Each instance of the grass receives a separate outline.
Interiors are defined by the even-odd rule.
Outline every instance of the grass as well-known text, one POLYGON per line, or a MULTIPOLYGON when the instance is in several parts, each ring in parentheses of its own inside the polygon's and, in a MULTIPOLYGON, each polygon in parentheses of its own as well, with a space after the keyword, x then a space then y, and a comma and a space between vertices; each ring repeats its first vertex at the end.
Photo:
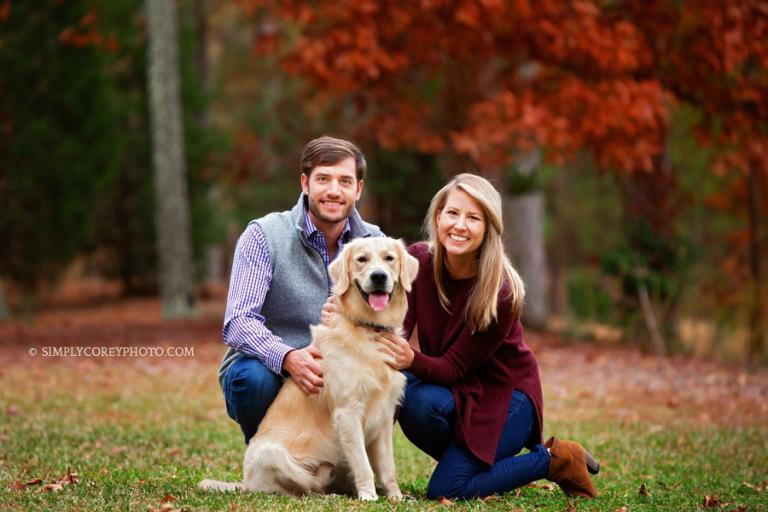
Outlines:
MULTIPOLYGON (((214 355, 182 360, 78 360, 5 366, 0 377, 0 510, 144 510, 161 507, 161 499, 172 494, 172 508, 192 510, 440 510, 446 506, 423 498, 433 463, 396 432, 395 445, 401 488, 413 498, 397 505, 388 502, 364 503, 345 497, 311 497, 299 499, 240 493, 212 494, 197 491, 196 483, 206 477, 233 481, 240 480, 243 445, 239 429, 226 416, 215 376, 217 350, 214 355), (77 473, 80 481, 55 492, 45 492, 39 484, 20 490, 12 489, 13 482, 40 478, 47 484, 66 474, 68 468, 77 473)), ((747 510, 768 510, 768 495, 743 483, 756 486, 768 477, 768 425, 732 429, 677 421, 666 424, 593 417, 567 420, 567 409, 547 423, 547 432, 555 432, 561 437, 581 440, 604 461, 603 469, 595 481, 600 495, 597 500, 575 502, 579 510, 614 511, 626 506, 628 510, 700 510, 705 496, 716 494, 724 505, 718 509, 726 511, 742 506, 747 510), (638 493, 643 484, 649 495, 638 493)), ((500 511, 518 510, 565 511, 566 499, 560 490, 538 486, 489 501, 456 502, 450 509, 500 511)))

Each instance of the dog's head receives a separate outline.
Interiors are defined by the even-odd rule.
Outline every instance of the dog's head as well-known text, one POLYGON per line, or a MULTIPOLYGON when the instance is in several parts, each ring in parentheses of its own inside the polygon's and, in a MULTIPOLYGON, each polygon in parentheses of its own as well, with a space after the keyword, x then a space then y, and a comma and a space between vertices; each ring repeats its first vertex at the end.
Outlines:
POLYGON ((406 292, 410 291, 412 282, 418 273, 418 260, 408 254, 402 241, 383 237, 358 238, 346 245, 342 251, 329 267, 329 273, 335 283, 334 292, 339 301, 341 312, 353 321, 363 322, 395 327, 401 324, 407 309, 406 292))

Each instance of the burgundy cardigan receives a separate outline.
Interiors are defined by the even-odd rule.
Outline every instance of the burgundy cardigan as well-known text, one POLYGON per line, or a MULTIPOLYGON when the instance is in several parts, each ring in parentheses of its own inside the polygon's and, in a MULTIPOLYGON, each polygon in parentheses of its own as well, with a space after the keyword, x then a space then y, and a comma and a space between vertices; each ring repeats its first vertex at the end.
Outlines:
POLYGON ((443 268, 443 282, 452 313, 446 312, 440 304, 433 273, 433 259, 426 243, 420 242, 408 247, 409 253, 418 258, 420 265, 419 273, 408 296, 409 308, 404 324, 404 329, 408 338, 417 325, 421 353, 416 352, 412 365, 407 369, 422 380, 450 388, 454 395, 457 413, 454 422, 454 434, 457 442, 464 446, 480 460, 492 465, 513 390, 520 390, 529 397, 535 408, 537 422, 526 445, 529 449, 542 441, 543 413, 543 399, 537 363, 533 354, 523 340, 523 330, 519 319, 511 314, 511 300, 505 297, 510 289, 505 285, 499 294, 498 317, 485 331, 472 334, 464 319, 464 310, 475 279, 452 279, 447 270, 443 268))

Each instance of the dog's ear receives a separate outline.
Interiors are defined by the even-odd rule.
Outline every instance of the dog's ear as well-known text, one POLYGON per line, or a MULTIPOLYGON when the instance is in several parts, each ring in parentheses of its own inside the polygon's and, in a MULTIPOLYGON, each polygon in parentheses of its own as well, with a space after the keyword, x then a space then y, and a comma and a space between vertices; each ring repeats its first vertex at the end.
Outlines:
POLYGON ((405 291, 410 292, 412 287, 412 283, 418 273, 419 267, 419 263, 418 259, 408 253, 402 240, 398 240, 397 244, 400 260, 400 268, 399 279, 402 284, 405 291))
POLYGON ((350 285, 348 270, 348 260, 352 252, 351 250, 343 250, 329 266, 328 268, 329 274, 334 283, 334 294, 339 295, 344 294, 350 285))

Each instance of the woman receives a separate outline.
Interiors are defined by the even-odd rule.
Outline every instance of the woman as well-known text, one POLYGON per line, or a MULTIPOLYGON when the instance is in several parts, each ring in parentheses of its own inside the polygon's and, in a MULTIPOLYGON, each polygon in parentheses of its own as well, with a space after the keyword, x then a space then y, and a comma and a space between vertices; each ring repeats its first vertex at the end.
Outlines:
POLYGON ((465 499, 504 493, 543 477, 558 483, 568 495, 596 497, 587 469, 596 474, 600 466, 579 444, 552 438, 542 446, 542 395, 536 358, 523 341, 520 320, 524 296, 523 283, 504 253, 501 236, 503 232, 500 195, 486 179, 472 174, 459 174, 434 196, 425 220, 429 241, 412 245, 408 251, 420 260, 420 270, 409 297, 409 310, 404 324, 405 338, 392 334, 381 335, 382 350, 391 354, 393 367, 407 371, 408 383, 399 419, 403 432, 418 447, 438 461, 426 491, 429 498, 443 497, 465 499), (518 455, 524 446, 531 452, 518 455))

